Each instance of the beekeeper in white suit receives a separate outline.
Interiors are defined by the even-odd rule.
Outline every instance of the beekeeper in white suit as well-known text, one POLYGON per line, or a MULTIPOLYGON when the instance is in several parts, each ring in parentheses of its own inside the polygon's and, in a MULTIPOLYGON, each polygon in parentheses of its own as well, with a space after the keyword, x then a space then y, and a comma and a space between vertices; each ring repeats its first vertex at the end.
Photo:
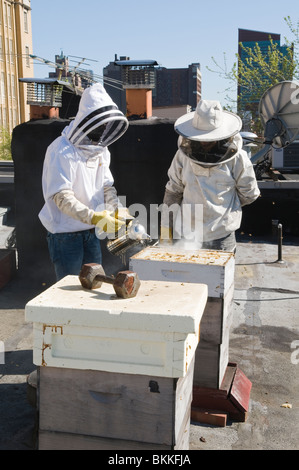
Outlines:
POLYGON ((48 147, 45 158, 42 179, 43 192, 45 203, 39 215, 41 221, 47 231, 47 238, 50 256, 55 268, 57 280, 69 274, 79 274, 82 264, 90 262, 102 264, 102 256, 100 244, 95 232, 95 226, 108 234, 117 232, 124 223, 126 216, 130 217, 127 209, 122 207, 118 199, 112 175, 109 168, 110 162, 110 153, 107 147, 122 136, 128 128, 128 121, 109 96, 101 84, 95 84, 84 91, 81 98, 78 112, 74 120, 63 131, 61 135, 48 147))
POLYGON ((253 167, 246 153, 242 149, 242 139, 239 132, 242 126, 242 121, 236 114, 223 110, 219 101, 201 100, 198 104, 195 112, 189 113, 179 118, 175 124, 175 130, 180 136, 178 142, 178 149, 168 172, 169 180, 166 185, 161 223, 161 241, 184 238, 187 233, 186 239, 198 242, 198 248, 231 251, 235 251, 236 245, 235 231, 241 226, 242 207, 255 201, 260 195, 253 167), (188 234, 201 229, 201 237, 196 233, 193 239, 188 234), (174 209, 169 218, 169 207, 180 207, 179 211, 174 209), (182 212, 192 217, 183 217, 182 212))

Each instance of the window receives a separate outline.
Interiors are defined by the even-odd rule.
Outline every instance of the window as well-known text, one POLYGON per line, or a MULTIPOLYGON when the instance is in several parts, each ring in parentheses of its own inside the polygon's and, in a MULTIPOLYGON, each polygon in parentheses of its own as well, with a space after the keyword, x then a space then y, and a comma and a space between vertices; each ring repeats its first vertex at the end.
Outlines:
POLYGON ((13 120, 12 111, 10 108, 9 113, 9 124, 11 130, 13 127, 13 120))
POLYGON ((4 72, 1 72, 1 94, 4 101, 6 96, 5 89, 5 76, 4 72))
POLYGON ((11 76, 9 72, 7 75, 7 84, 8 92, 8 96, 11 97, 11 76))
POLYGON ((10 29, 11 29, 12 25, 11 16, 11 5, 7 4, 7 24, 10 29))
POLYGON ((26 66, 29 67, 30 67, 30 58, 29 53, 30 55, 30 50, 28 46, 25 46, 26 62, 26 66))
POLYGON ((10 60, 11 64, 14 64, 14 54, 13 41, 11 38, 9 41, 9 46, 10 60))
POLYGON ((13 111, 13 128, 17 126, 18 122, 18 112, 16 108, 14 108, 13 111))
POLYGON ((15 76, 13 73, 11 76, 12 94, 12 96, 15 100, 16 96, 16 91, 15 80, 15 76))
POLYGON ((28 11, 26 10, 24 10, 24 30, 27 34, 28 32, 28 11))
POLYGON ((3 8, 4 16, 4 25, 6 28, 7 24, 7 4, 5 1, 4 6, 4 10, 3 8))

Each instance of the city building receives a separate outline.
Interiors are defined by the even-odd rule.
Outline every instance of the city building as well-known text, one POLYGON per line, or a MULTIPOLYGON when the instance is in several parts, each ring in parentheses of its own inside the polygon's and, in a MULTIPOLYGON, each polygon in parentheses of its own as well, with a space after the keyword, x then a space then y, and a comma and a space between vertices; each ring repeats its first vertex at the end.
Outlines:
POLYGON ((187 67, 189 68, 176 68, 170 69, 163 67, 156 69, 156 86, 153 92, 153 107, 179 107, 187 105, 191 106, 191 110, 195 111, 197 104, 201 98, 201 80, 200 63, 193 63, 187 67))
MULTIPOLYGON (((76 87, 84 89, 91 85, 94 80, 94 75, 92 70, 86 70, 80 69, 76 66, 70 67, 69 58, 63 54, 63 51, 61 51, 60 55, 55 55, 55 63, 57 66, 55 72, 49 72, 49 78, 54 79, 62 80, 68 82, 76 87)), ((78 59, 77 65, 80 64, 80 59, 78 59)), ((83 63, 83 58, 81 62, 83 63)))
POLYGON ((122 85, 122 68, 118 64, 119 61, 126 61, 131 59, 125 56, 120 56, 119 60, 116 55, 115 55, 115 59, 108 64, 103 70, 104 87, 113 100, 117 105, 121 111, 125 114, 127 109, 126 104, 126 91, 122 85))
MULTIPOLYGON (((165 117, 172 117, 175 109, 175 116, 180 115, 185 113, 187 109, 195 110, 198 102, 201 98, 201 72, 199 63, 194 63, 185 68, 180 68, 170 69, 159 66, 157 67, 153 65, 152 70, 155 75, 155 84, 152 90, 152 99, 153 115, 157 115, 165 117), (154 113, 157 109, 157 114, 154 113)), ((131 58, 124 56, 119 57, 119 60, 115 54, 115 60, 111 62, 103 69, 104 85, 107 91, 118 106, 125 113, 127 112, 126 95, 126 90, 122 88, 123 77, 121 63, 129 62, 131 58)))
MULTIPOLYGON (((238 52, 240 60, 245 62, 248 55, 247 51, 242 48, 241 44, 247 49, 254 49, 257 43, 262 54, 266 56, 270 45, 271 45, 271 41, 278 46, 278 50, 285 56, 288 52, 288 46, 281 46, 281 38, 280 34, 265 32, 243 29, 238 29, 238 52)), ((238 101, 238 111, 241 112, 248 111, 255 112, 258 108, 259 99, 251 95, 249 91, 245 90, 245 88, 239 85, 238 90, 238 96, 240 97, 238 101)), ((262 70, 260 70, 260 74, 262 75, 262 70)))
POLYGON ((19 83, 19 78, 25 78, 34 76, 34 72, 33 63, 30 57, 32 50, 31 1, 27 0, 11 1, 13 0, 1 0, 0 5, 0 128, 4 128, 10 132, 20 123, 28 121, 30 113, 26 98, 26 85, 23 83, 19 83))

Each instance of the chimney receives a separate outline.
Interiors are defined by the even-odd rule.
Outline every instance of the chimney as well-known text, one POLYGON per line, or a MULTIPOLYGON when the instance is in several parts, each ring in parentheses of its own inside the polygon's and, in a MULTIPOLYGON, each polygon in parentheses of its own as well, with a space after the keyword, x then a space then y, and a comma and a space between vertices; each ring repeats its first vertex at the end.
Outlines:
POLYGON ((127 117, 133 119, 146 119, 152 116, 152 89, 155 88, 155 70, 154 66, 159 64, 155 61, 151 60, 145 60, 135 61, 127 58, 122 59, 114 63, 122 67, 122 76, 123 88, 126 89, 127 117))

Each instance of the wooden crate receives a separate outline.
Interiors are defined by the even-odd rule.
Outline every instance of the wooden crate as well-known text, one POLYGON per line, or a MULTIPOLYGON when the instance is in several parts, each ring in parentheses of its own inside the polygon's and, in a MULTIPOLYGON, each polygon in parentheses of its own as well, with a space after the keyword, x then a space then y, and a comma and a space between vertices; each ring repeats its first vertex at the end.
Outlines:
POLYGON ((153 449, 160 450, 188 450, 194 362, 193 361, 185 378, 175 379, 142 375, 118 374, 106 372, 43 367, 39 368, 39 450, 85 450, 89 449, 108 450, 139 450, 153 449))

